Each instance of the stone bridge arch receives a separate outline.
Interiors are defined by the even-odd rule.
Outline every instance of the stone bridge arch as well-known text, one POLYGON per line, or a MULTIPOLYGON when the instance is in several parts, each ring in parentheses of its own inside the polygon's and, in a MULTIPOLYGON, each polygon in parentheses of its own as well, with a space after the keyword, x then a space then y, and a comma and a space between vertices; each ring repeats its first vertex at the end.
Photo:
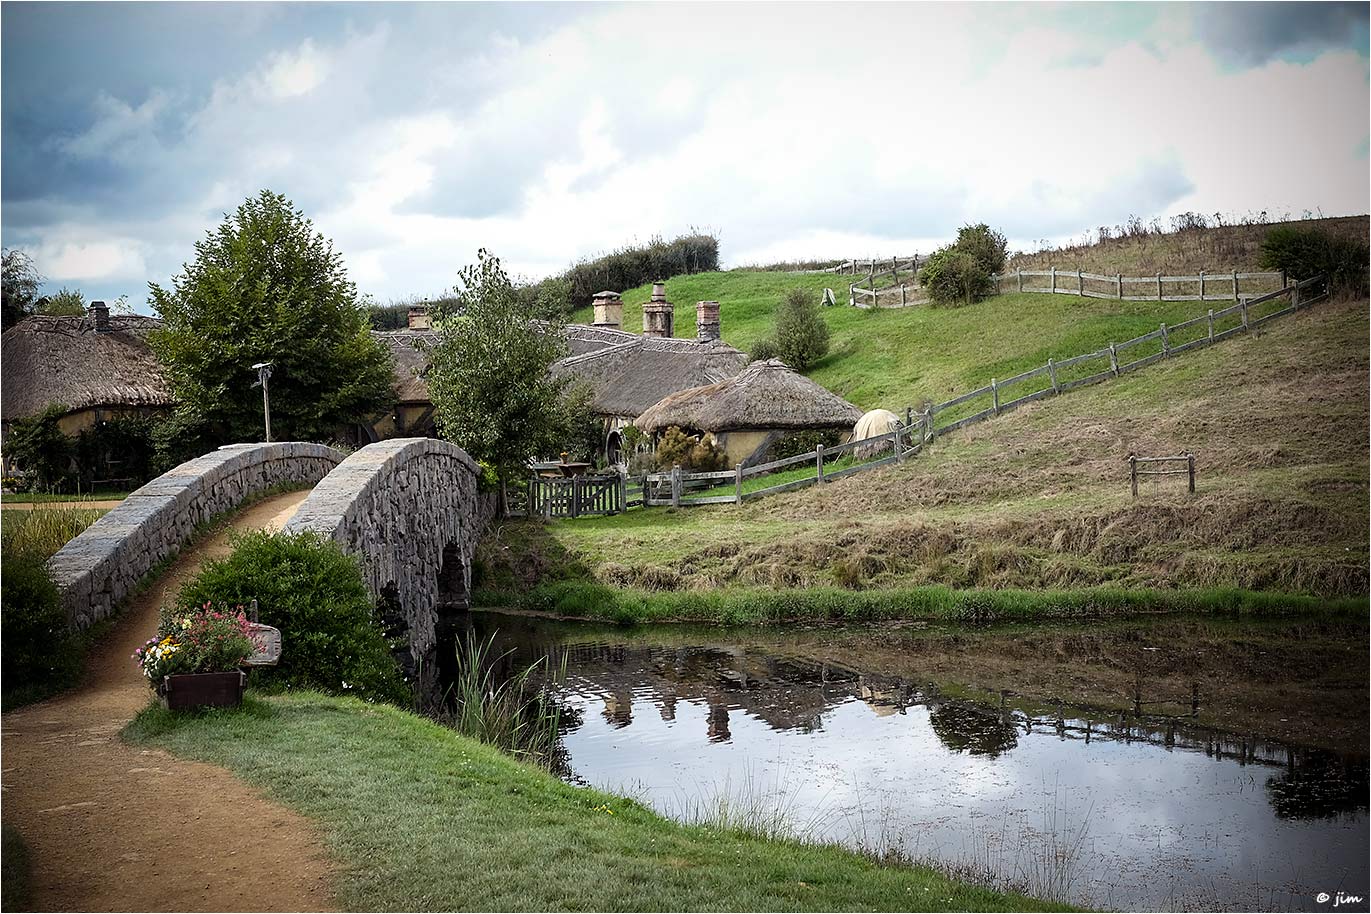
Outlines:
POLYGON ((345 552, 359 559, 368 589, 374 598, 388 597, 397 601, 404 616, 412 657, 434 658, 456 611, 467 609, 475 544, 494 510, 494 497, 477 495, 480 466, 462 449, 446 441, 429 438, 403 438, 377 442, 359 449, 336 467, 315 488, 284 526, 284 532, 314 531, 338 543, 345 552))
POLYGON ((344 460, 341 451, 322 445, 302 442, 231 444, 184 463, 144 485, 59 550, 47 563, 67 611, 70 626, 80 630, 112 615, 125 598, 151 569, 175 554, 200 525, 273 487, 289 484, 314 485, 344 460))

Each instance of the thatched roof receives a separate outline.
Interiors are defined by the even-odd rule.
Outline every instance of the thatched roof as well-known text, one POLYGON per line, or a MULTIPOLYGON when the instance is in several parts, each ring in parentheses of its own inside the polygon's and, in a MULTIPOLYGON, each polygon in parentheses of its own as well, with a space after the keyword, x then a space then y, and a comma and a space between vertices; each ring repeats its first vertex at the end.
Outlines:
POLYGON ((402 329, 391 331, 372 331, 372 336, 389 349, 393 357, 394 389, 398 404, 425 404, 429 402, 429 394, 425 377, 429 364, 427 341, 435 337, 432 331, 402 329))
POLYGON ((158 319, 141 316, 110 316, 110 331, 97 332, 91 317, 37 315, 29 317, 4 332, 0 347, 0 416, 6 422, 31 416, 55 402, 73 411, 101 406, 171 407, 172 395, 158 363, 146 341, 147 332, 160 325, 158 319))
POLYGON ((572 356, 553 364, 553 374, 582 379, 590 383, 595 393, 592 407, 601 415, 634 417, 666 396, 687 389, 718 382, 737 374, 748 362, 745 354, 721 342, 699 342, 692 339, 647 337, 625 334, 627 341, 585 354, 572 356))
POLYGON ((620 345, 638 338, 636 334, 610 328, 576 324, 568 324, 565 329, 569 352, 572 357, 589 353, 614 345, 620 345))
POLYGON ((850 428, 863 415, 861 410, 775 359, 750 363, 739 375, 717 383, 681 391, 666 397, 641 414, 635 425, 648 432, 672 426, 712 432, 746 429, 783 429, 850 428))

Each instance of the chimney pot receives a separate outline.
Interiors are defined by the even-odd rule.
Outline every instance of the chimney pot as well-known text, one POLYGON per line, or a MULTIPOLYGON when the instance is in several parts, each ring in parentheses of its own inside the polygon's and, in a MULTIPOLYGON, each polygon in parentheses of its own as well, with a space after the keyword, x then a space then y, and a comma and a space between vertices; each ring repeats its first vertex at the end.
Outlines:
POLYGON ((648 337, 670 338, 674 336, 674 307, 666 298, 665 283, 654 283, 650 302, 643 303, 643 336, 648 337))
POLYGON ((96 332, 107 332, 111 330, 108 307, 104 301, 92 301, 88 309, 93 319, 96 332))
POLYGON ((620 330, 622 325, 623 302, 620 293, 609 291, 602 291, 594 296, 593 303, 594 315, 593 326, 602 328, 620 330))
POLYGON ((427 331, 431 329, 431 324, 427 306, 425 305, 415 305, 409 307, 408 312, 407 325, 409 330, 418 331, 427 331))
POLYGON ((697 339, 700 343, 718 341, 721 337, 720 305, 718 301, 698 301, 697 306, 697 339))

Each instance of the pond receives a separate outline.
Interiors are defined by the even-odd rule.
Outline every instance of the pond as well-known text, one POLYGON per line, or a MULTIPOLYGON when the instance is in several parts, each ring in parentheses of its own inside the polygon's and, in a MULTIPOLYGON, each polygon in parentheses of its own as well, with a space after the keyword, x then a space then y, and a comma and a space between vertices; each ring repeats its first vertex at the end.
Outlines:
MULTIPOLYGON (((1044 684, 1040 665, 1006 663, 1006 645, 1025 643, 1014 632, 969 638, 946 629, 908 628, 755 630, 672 626, 630 629, 477 611, 469 619, 477 637, 492 637, 514 667, 545 656, 567 664, 560 695, 570 711, 563 736, 568 778, 639 800, 677 819, 738 822, 940 865, 967 876, 1087 906, 1127 910, 1334 910, 1317 895, 1368 895, 1368 761, 1363 732, 1339 747, 1300 745, 1263 737, 1258 723, 1237 734, 1206 725, 1209 684, 1151 701, 1163 686, 1177 692, 1174 675, 1121 691, 1114 709, 1097 701, 1109 688, 1110 663, 1087 664, 1044 684), (933 660, 955 646, 954 666, 995 670, 1000 682, 1024 681, 1029 687, 988 693, 933 660), (1090 694, 1094 705, 1072 705, 1075 693, 1090 694)), ((1239 638, 1225 630, 1210 638, 1262 644, 1276 654, 1281 633, 1239 638)), ((1274 707, 1271 727, 1279 733, 1302 709, 1274 707)), ((1116 624, 1109 635, 1120 645, 1139 643, 1139 632, 1116 624)), ((1365 716, 1365 672, 1349 688, 1365 716)), ((1363 900, 1336 910, 1367 910, 1363 900)))

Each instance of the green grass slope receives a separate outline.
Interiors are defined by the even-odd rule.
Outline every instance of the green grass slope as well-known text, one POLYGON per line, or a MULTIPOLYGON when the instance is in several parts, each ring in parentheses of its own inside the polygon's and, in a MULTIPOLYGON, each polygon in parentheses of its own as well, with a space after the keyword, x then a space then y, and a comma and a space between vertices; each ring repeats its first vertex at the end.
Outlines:
MULTIPOLYGON (((908 405, 919 409, 926 399, 935 403, 1046 363, 1048 357, 1064 359, 1156 330, 1160 322, 1171 324, 1199 316, 1217 303, 1118 301, 1062 295, 1015 293, 996 296, 970 307, 941 308, 922 305, 901 309, 864 310, 847 306, 847 281, 853 277, 731 271, 675 277, 666 283, 668 299, 675 303, 676 336, 694 337, 696 301, 719 300, 724 341, 746 352, 773 331, 775 312, 788 290, 798 287, 811 290, 817 298, 825 286, 833 288, 841 304, 823 311, 831 332, 830 353, 807 375, 863 409, 887 408, 900 413, 908 405)), ((650 285, 624 291, 624 329, 641 332, 642 304, 650 298, 650 285)), ((588 323, 593 317, 589 306, 574 313, 573 320, 588 323)))
POLYGON ((241 711, 186 715, 149 707, 125 731, 125 738, 224 766, 318 823, 341 870, 337 896, 345 911, 533 911, 1048 910, 1062 907, 957 882, 925 867, 885 866, 845 850, 756 837, 741 831, 675 824, 628 799, 570 785, 430 721, 389 706, 304 693, 261 701, 249 698, 241 711))
MULTIPOLYGON (((611 518, 507 523, 482 542, 483 587, 509 591, 548 581, 592 581, 633 589, 686 592, 738 586, 892 588, 944 585, 956 588, 1244 588, 1332 597, 1366 595, 1368 552, 1368 308, 1366 299, 1325 302, 1237 339, 1188 353, 1109 382, 1042 401, 939 439, 909 463, 738 506, 637 511, 611 518), (1147 479, 1137 500, 1129 494, 1127 454, 1168 455, 1186 451, 1197 455, 1198 493, 1189 497, 1178 479, 1147 479)), ((1063 308, 1063 296, 1043 302, 1063 308)))

